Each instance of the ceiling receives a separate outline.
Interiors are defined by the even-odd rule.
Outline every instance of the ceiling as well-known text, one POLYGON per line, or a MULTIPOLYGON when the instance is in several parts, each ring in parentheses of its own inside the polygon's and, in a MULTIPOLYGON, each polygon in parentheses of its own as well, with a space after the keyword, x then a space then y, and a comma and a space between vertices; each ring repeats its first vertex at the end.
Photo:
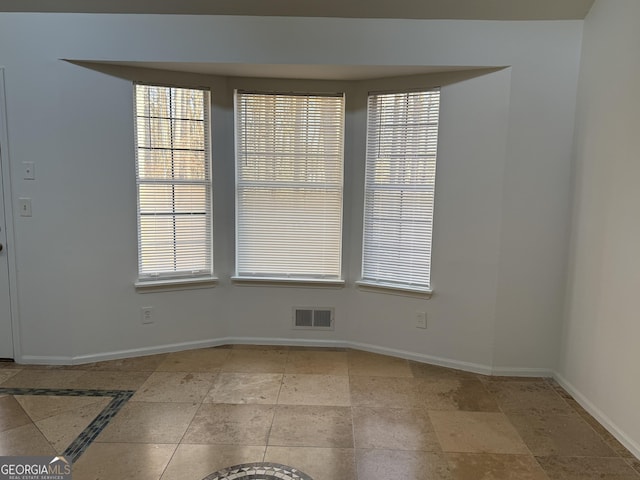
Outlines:
POLYGON ((318 0, 0 0, 0 12, 67 12, 90 13, 130 13, 220 15, 289 16, 362 18, 441 19, 496 20, 561 20, 584 19, 595 0, 318 0))

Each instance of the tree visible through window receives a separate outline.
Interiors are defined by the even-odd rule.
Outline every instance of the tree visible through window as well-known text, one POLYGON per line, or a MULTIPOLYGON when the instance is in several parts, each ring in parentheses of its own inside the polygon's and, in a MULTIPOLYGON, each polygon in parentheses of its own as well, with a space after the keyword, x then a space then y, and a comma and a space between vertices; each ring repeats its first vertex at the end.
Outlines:
POLYGON ((236 92, 236 161, 237 171, 236 194, 236 268, 238 277, 254 277, 292 279, 339 279, 341 275, 341 250, 342 230, 344 95, 300 95, 242 92, 236 92))
POLYGON ((135 88, 136 169, 138 200, 138 238, 139 276, 141 280, 212 275, 212 226, 211 169, 209 139, 209 92, 204 90, 137 84, 135 88))

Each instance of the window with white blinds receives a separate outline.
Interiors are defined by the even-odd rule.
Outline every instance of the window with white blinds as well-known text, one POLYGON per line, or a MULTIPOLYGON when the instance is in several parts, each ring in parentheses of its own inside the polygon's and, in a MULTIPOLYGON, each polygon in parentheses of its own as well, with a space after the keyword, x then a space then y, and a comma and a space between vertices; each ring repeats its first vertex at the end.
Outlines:
POLYGON ((439 114, 440 89, 430 91, 386 94, 370 94, 368 101, 368 113, 362 279, 364 283, 426 292, 430 292, 431 246, 439 114))
POLYGON ((136 84, 135 92, 136 166, 138 202, 138 255, 139 277, 141 281, 175 278, 210 276, 212 272, 212 191, 209 139, 209 92, 205 90, 136 84))
POLYGON ((236 91, 236 272, 238 277, 278 279, 317 279, 338 280, 341 276, 341 262, 343 175, 344 95, 282 94, 236 91))

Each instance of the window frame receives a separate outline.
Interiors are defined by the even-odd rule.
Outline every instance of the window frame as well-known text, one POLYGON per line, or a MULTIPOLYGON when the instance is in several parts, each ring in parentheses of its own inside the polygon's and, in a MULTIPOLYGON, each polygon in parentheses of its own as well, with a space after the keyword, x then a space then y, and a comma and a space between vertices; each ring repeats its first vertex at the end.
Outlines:
MULTIPOLYGON (((210 88, 150 82, 133 82, 134 138, 136 194, 137 242, 137 279, 134 283, 137 291, 141 293, 158 290, 171 290, 189 288, 203 288, 217 284, 217 279, 213 273, 214 264, 213 249, 213 183, 211 137, 211 123, 212 97, 210 88), (151 119, 153 115, 138 115, 138 103, 139 87, 153 87, 164 89, 164 94, 173 97, 173 90, 195 90, 203 93, 203 112, 202 119, 203 125, 202 152, 204 159, 204 179, 200 180, 174 177, 166 179, 143 178, 140 174, 140 151, 146 148, 139 143, 139 123, 141 119, 151 119), (201 268, 148 273, 143 272, 142 262, 143 246, 142 218, 146 216, 154 216, 154 214, 144 214, 141 210, 141 185, 170 185, 174 220, 176 217, 176 185, 191 185, 204 186, 204 234, 205 261, 201 268)), ((175 146, 173 134, 171 132, 170 147, 161 147, 170 152, 172 169, 175 163, 175 151, 183 151, 175 146)), ((169 116, 164 119, 172 123, 180 118, 175 115, 174 107, 170 106, 169 116)), ((174 262, 176 262, 176 242, 174 238, 174 262)), ((190 212, 180 212, 180 216, 190 216, 190 212)), ((167 212, 161 216, 172 216, 167 212)), ((174 222, 174 237, 176 227, 174 222)), ((153 150, 153 146, 146 149, 153 150)))
MULTIPOLYGON (((344 191, 345 157, 344 151, 346 120, 346 97, 344 93, 322 92, 292 92, 270 91, 251 89, 235 89, 234 94, 234 124, 235 146, 235 258, 235 273, 232 277, 233 282, 248 285, 270 284, 279 285, 308 286, 341 286, 345 284, 343 277, 344 191), (334 275, 319 275, 315 273, 304 274, 287 272, 251 272, 243 271, 239 266, 241 235, 239 226, 241 181, 239 171, 239 162, 244 158, 240 148, 240 129, 244 120, 241 116, 240 95, 257 95, 303 97, 329 97, 341 99, 341 108, 339 116, 340 124, 340 130, 336 136, 339 140, 339 181, 332 188, 339 188, 339 214, 337 218, 338 231, 337 238, 338 247, 336 267, 338 272, 334 275)), ((274 151, 274 156, 278 153, 274 151)))
MULTIPOLYGON (((362 236, 362 250, 360 280, 355 283, 363 289, 391 293, 430 297, 433 292, 431 279, 433 226, 436 182, 436 168, 440 130, 440 109, 441 87, 431 87, 396 91, 368 92, 367 101, 366 144, 362 236), (373 174, 370 169, 378 167, 382 156, 380 150, 385 146, 380 146, 382 142, 381 137, 384 133, 381 119, 385 114, 380 106, 373 122, 372 98, 388 96, 405 96, 408 104, 409 96, 423 94, 427 97, 436 93, 435 139, 428 134, 428 125, 425 124, 425 147, 430 141, 435 142, 432 155, 427 154, 427 149, 423 154, 413 153, 414 157, 433 157, 432 175, 427 175, 428 180, 422 184, 403 183, 396 187, 389 187, 390 191, 404 192, 404 190, 425 191, 427 199, 424 207, 430 214, 427 219, 425 232, 426 248, 426 281, 414 281, 415 277, 407 276, 405 280, 399 277, 382 274, 376 276, 370 273, 374 265, 370 265, 375 248, 371 247, 373 233, 369 233, 376 227, 380 228, 384 223, 373 226, 374 208, 370 201, 373 192, 380 191, 385 187, 375 187, 372 183, 373 174), (377 136, 377 147, 372 147, 375 136, 377 136)), ((409 222, 402 223, 403 198, 398 209, 399 213, 395 218, 402 226, 406 226, 409 222)), ((407 137, 407 128, 415 119, 407 118, 403 132, 407 137)), ((405 152, 404 161, 408 156, 405 150, 413 144, 409 142, 403 145, 405 152)), ((398 258, 397 265, 406 264, 406 258, 398 258)), ((378 267, 383 271, 385 265, 379 266, 390 261, 378 261, 378 267)), ((402 240, 397 240, 398 244, 406 243, 402 240)), ((416 241, 412 239, 410 243, 415 245, 416 241)), ((406 165, 402 172, 406 174, 406 165)), ((394 251, 403 251, 399 247, 394 251)), ((381 251, 391 250, 387 248, 381 251)))

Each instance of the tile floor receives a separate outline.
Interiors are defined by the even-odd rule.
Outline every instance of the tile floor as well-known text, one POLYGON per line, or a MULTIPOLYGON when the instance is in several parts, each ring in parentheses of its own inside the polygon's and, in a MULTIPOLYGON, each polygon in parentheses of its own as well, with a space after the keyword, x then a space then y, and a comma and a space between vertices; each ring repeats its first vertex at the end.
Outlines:
POLYGON ((316 480, 420 480, 424 479, 485 480, 511 479, 518 480, 568 479, 640 480, 640 463, 561 388, 551 380, 487 377, 354 350, 229 346, 75 366, 59 367, 0 364, 0 455, 50 455, 63 452, 109 406, 110 396, 81 396, 81 392, 92 389, 135 392, 74 463, 73 480, 121 479, 152 480, 201 480, 215 471, 237 464, 264 461, 296 467, 316 480), (34 395, 24 389, 74 389, 78 396, 34 395))

